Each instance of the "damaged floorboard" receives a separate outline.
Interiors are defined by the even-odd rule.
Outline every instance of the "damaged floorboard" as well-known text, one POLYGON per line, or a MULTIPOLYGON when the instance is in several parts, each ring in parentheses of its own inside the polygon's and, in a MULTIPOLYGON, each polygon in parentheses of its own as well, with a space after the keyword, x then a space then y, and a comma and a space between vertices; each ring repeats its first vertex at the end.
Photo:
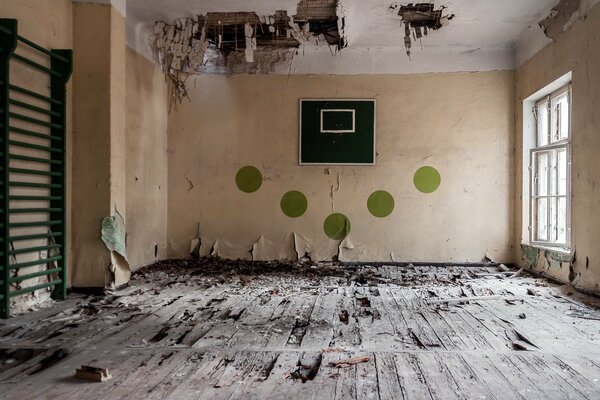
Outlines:
POLYGON ((101 296, 74 296, 49 308, 0 322, 0 397, 40 399, 249 399, 311 398, 328 399, 448 399, 457 398, 536 399, 600 399, 600 301, 523 274, 515 278, 493 266, 452 266, 448 267, 402 266, 349 266, 230 262, 206 259, 195 261, 170 261, 137 272, 129 288, 101 296), (109 369, 112 379, 101 384, 77 380, 72 376, 83 364, 109 369))

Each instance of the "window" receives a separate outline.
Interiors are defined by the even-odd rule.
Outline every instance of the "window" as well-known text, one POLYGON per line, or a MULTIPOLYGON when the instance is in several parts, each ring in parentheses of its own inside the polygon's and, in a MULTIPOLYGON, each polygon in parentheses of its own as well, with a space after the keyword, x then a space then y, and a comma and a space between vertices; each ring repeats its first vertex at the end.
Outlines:
POLYGON ((562 247, 569 248, 570 236, 570 166, 571 108, 571 88, 569 84, 537 101, 533 109, 536 131, 534 147, 530 151, 530 227, 529 225, 531 243, 540 245, 562 247))

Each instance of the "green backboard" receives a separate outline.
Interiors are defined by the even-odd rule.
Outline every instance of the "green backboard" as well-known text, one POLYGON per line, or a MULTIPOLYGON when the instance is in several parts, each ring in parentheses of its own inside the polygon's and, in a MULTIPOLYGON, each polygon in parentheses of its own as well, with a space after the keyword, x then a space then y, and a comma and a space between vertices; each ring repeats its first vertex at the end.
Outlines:
POLYGON ((299 164, 304 165, 328 165, 375 165, 375 115, 376 103, 374 99, 300 99, 300 135, 299 164))

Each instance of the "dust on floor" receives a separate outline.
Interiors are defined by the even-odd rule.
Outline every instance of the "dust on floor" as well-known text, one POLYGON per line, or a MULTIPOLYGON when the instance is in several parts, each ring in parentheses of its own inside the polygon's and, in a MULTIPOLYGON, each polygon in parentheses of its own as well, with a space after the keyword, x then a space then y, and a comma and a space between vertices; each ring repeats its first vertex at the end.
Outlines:
POLYGON ((195 261, 167 261, 136 272, 129 288, 99 296, 74 295, 51 308, 0 322, 0 396, 4 399, 39 399, 246 399, 250 398, 387 399, 463 398, 530 399, 600 399, 600 301, 535 278, 490 266, 348 266, 328 264, 267 263, 203 259, 195 261), (113 379, 96 384, 72 378, 76 369, 84 365, 108 369, 113 379))

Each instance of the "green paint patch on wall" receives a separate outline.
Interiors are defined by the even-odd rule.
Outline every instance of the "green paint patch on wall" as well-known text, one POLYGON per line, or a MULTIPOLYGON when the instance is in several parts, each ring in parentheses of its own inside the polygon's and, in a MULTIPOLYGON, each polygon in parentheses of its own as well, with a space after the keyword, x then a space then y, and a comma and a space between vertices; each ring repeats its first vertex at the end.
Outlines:
POLYGON ((420 192, 425 193, 431 193, 436 191, 439 187, 441 183, 441 177, 438 171, 434 168, 430 166, 424 166, 417 170, 414 175, 413 181, 415 186, 420 192))
POLYGON ((235 180, 238 188, 243 192, 247 193, 251 193, 255 192, 259 189, 262 184, 263 178, 261 173, 256 167, 250 166, 245 166, 237 172, 235 180))
POLYGON ((379 190, 372 193, 369 197, 367 201, 367 207, 370 213, 374 216, 380 218, 386 217, 392 213, 394 208, 395 204, 393 196, 389 193, 383 190, 379 190))
POLYGON ((335 213, 330 215, 325 219, 323 227, 326 235, 330 238, 334 240, 343 240, 349 233, 351 229, 351 224, 348 218, 343 214, 339 213, 335 213))
POLYGON ((280 204, 282 210, 285 215, 292 218, 296 218, 302 215, 306 212, 308 204, 306 196, 302 193, 298 191, 289 191, 282 196, 280 204))

